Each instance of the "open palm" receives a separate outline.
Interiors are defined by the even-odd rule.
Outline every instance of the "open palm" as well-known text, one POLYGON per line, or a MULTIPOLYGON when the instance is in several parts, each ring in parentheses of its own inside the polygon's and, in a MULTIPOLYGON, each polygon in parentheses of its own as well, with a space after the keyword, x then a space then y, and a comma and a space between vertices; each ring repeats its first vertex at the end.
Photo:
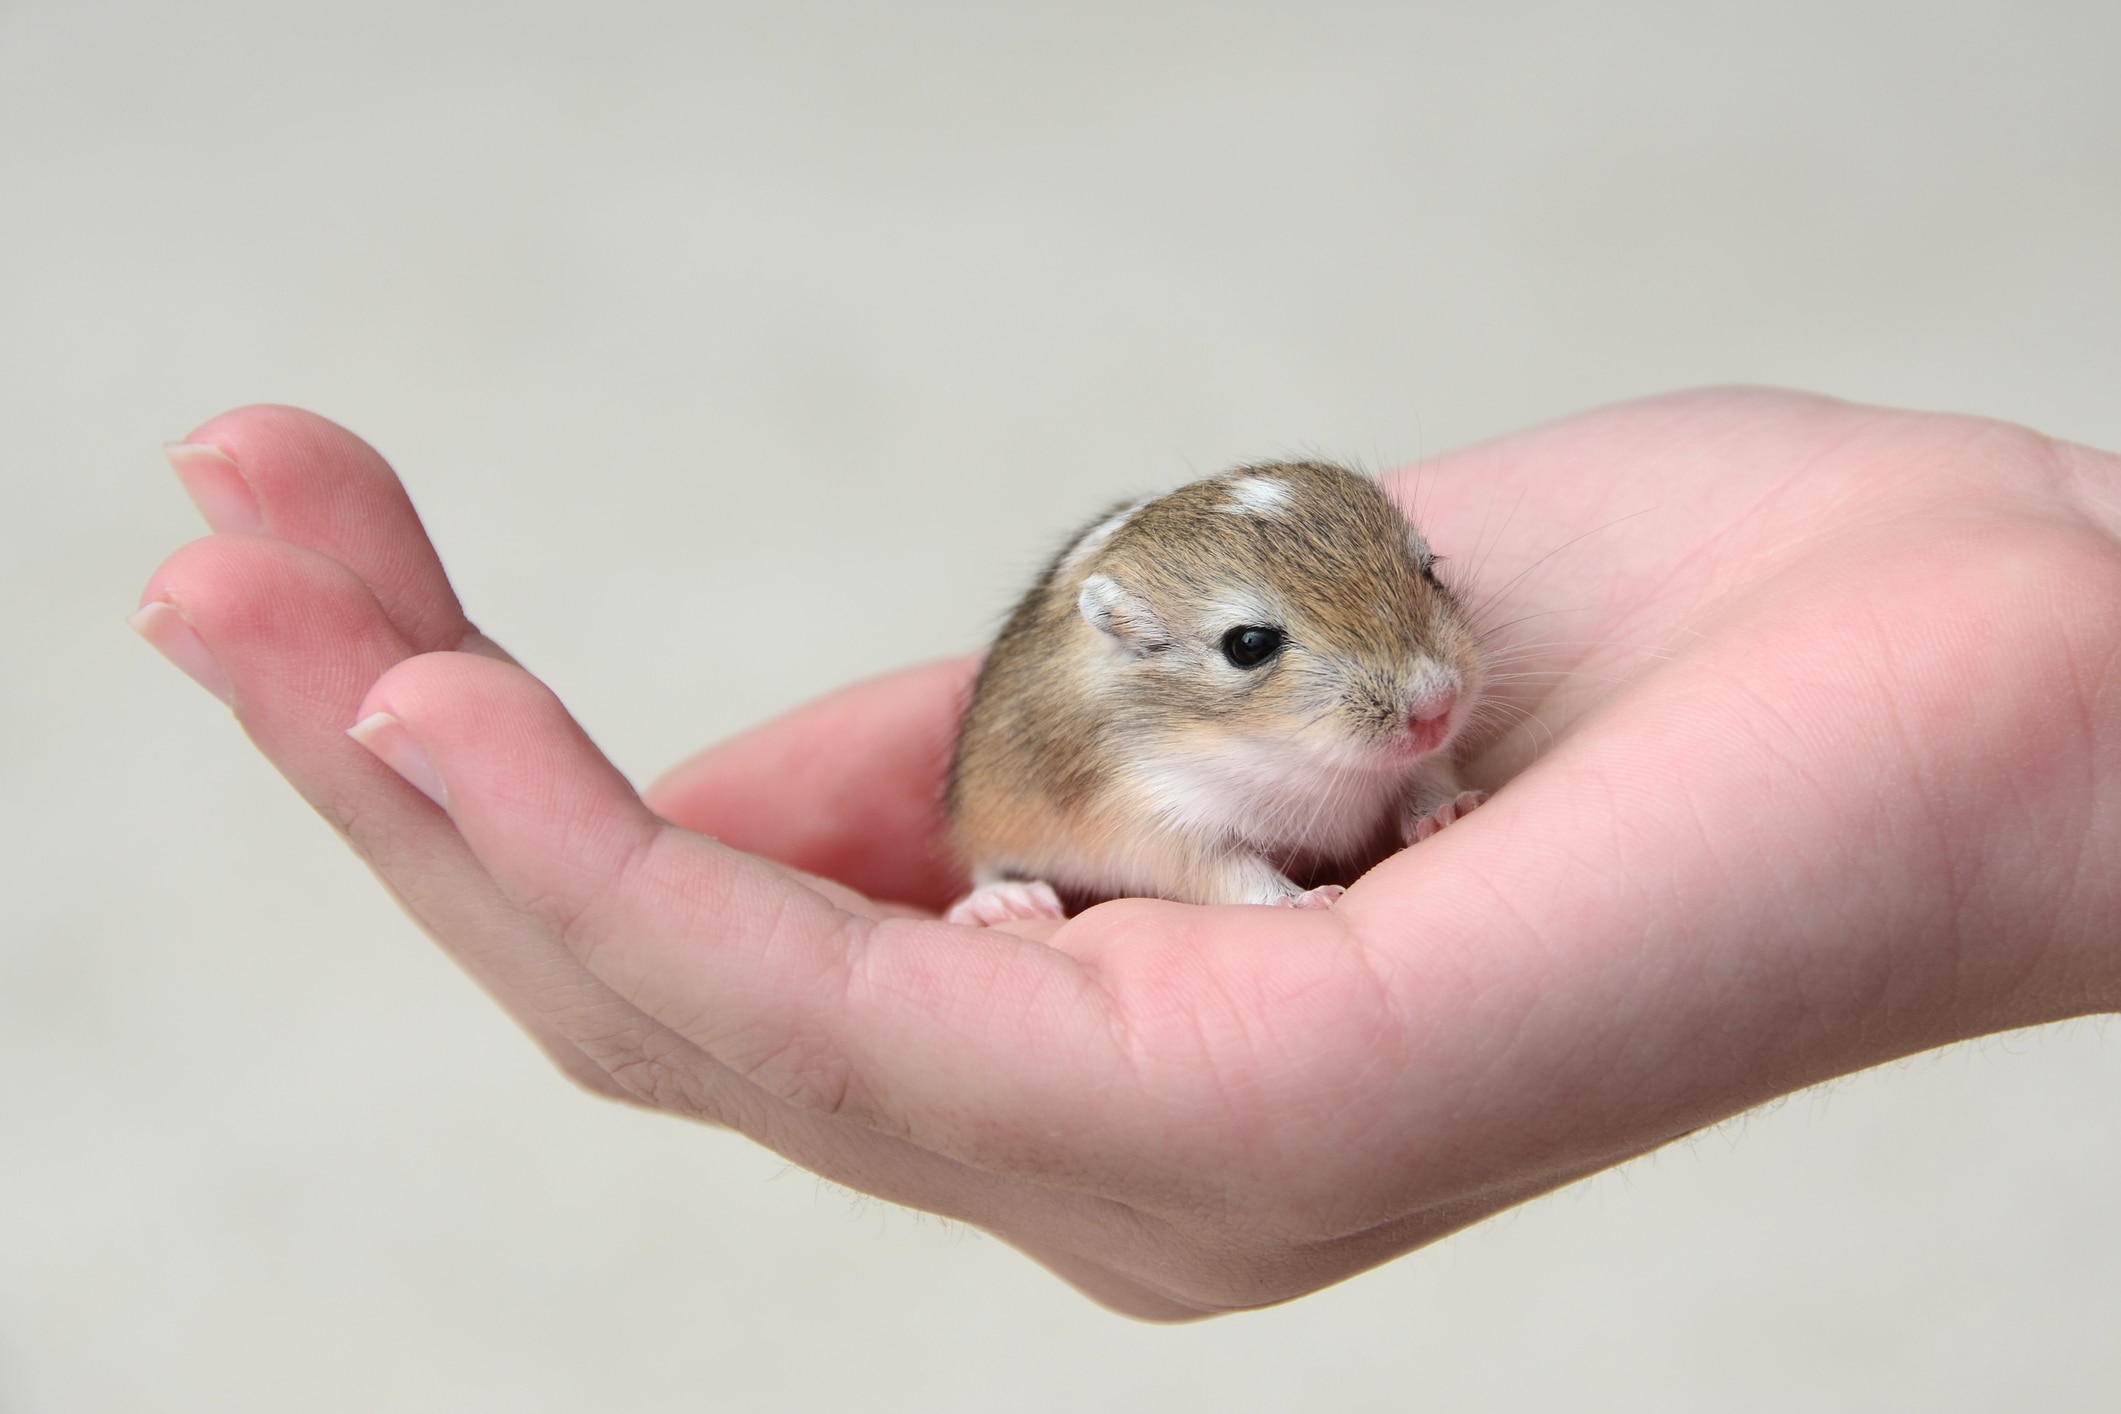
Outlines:
POLYGON ((1175 1319, 1289 1299, 1788 1090, 1959 1038, 2121 1005, 2121 461, 1992 423, 1872 410, 1788 395, 1728 391, 1667 398, 1592 415, 1427 463, 1394 483, 1490 625, 1491 718, 1467 774, 1494 799, 1468 820, 1385 862, 1327 912, 1116 901, 1064 922, 979 931, 932 918, 959 888, 936 803, 970 663, 939 664, 852 688, 684 764, 643 798, 602 758, 552 695, 470 627, 394 475, 355 437, 307 413, 252 408, 209 422, 175 460, 217 534, 179 550, 149 581, 142 632, 233 704, 246 731, 420 921, 574 1077, 594 1089, 736 1128, 827 1178, 988 1228, 1114 1308, 1175 1319))

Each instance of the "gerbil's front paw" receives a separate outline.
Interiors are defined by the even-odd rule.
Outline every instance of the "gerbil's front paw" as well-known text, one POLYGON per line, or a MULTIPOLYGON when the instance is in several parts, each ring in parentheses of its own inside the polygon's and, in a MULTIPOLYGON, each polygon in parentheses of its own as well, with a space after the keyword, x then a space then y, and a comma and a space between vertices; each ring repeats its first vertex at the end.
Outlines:
POLYGON ((1295 895, 1275 900, 1275 906, 1303 909, 1329 909, 1346 892, 1345 887, 1338 885, 1323 885, 1295 895))
POLYGON ((1426 814, 1411 818, 1404 833, 1408 844, 1420 842, 1429 838, 1448 825, 1469 814, 1487 799, 1487 793, 1479 791, 1464 791, 1426 814))
POLYGON ((1054 889, 1043 881, 1020 882, 1010 881, 983 886, 952 906, 944 918, 948 923, 975 926, 991 926, 1015 920, 1048 918, 1065 919, 1067 915, 1054 889))

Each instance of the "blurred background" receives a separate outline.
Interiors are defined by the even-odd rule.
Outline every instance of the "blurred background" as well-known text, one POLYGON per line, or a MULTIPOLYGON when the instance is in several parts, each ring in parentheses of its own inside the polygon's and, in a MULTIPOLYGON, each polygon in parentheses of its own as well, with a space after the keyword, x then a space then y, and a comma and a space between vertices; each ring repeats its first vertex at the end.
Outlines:
POLYGON ((225 407, 266 399, 312 406, 368 436, 404 474, 476 619, 549 680, 637 782, 697 747, 859 675, 976 646, 1060 532, 1106 500, 1249 458, 1308 451, 1389 467, 1616 399, 1733 380, 1994 416, 2121 448, 2121 8, 2107 3, 837 5, 0 3, 0 593, 0 928, 0 1410, 1694 1409, 2095 1408, 2121 1383, 2121 1039, 2096 1021, 1985 1041, 1802 1094, 1286 1308, 1175 1329, 1109 1316, 991 1239, 834 1190, 734 1137, 580 1096, 418 935, 209 700, 122 625, 158 559, 202 530, 155 450, 225 407))

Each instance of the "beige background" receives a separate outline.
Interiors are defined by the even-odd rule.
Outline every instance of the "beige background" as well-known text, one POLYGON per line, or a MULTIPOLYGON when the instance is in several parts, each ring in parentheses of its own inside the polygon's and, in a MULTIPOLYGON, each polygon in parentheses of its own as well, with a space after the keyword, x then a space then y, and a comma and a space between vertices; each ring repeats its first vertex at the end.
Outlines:
POLYGON ((1090 1306, 994 1241, 831 1189, 734 1137, 601 1105, 573 1092, 395 911, 208 700, 123 630, 140 582, 198 526, 154 449, 230 404, 298 401, 360 429, 400 465, 478 619, 548 677, 636 780, 699 745, 859 674, 974 646, 1059 531, 1120 490, 1159 488, 1231 460, 1305 449, 1391 465, 1621 397, 1732 379, 1994 415, 2121 448, 2121 8, 2112 4, 1104 5, 162 5, 0 0, 0 589, 0 882, 0 1410, 1622 1409, 2093 1409, 2121 1387, 2121 1044, 2096 1022, 1984 1042, 1803 1095, 1285 1309, 1172 1330, 1132 1325, 1090 1306))

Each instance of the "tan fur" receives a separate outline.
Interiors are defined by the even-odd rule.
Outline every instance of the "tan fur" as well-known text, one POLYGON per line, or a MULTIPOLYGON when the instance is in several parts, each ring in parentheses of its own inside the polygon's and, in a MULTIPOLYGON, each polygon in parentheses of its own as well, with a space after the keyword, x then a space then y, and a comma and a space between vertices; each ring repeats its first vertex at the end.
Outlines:
POLYGON ((1047 880, 1078 905, 1110 896, 1149 895, 1202 903, 1283 901, 1302 891, 1291 878, 1343 882, 1411 835, 1410 821, 1456 794, 1446 743, 1425 756, 1409 746, 1409 713, 1456 692, 1452 731, 1470 712, 1479 677, 1474 639, 1451 592, 1425 570, 1428 547, 1374 482, 1336 466, 1309 462, 1247 466, 1190 484, 1135 509, 1114 528, 1117 507, 1072 539, 1009 617, 978 679, 960 737, 948 796, 957 840, 976 881, 1047 880), (1222 636, 1237 626, 1276 626, 1286 635, 1280 654, 1261 666, 1240 670, 1223 656, 1222 636))

